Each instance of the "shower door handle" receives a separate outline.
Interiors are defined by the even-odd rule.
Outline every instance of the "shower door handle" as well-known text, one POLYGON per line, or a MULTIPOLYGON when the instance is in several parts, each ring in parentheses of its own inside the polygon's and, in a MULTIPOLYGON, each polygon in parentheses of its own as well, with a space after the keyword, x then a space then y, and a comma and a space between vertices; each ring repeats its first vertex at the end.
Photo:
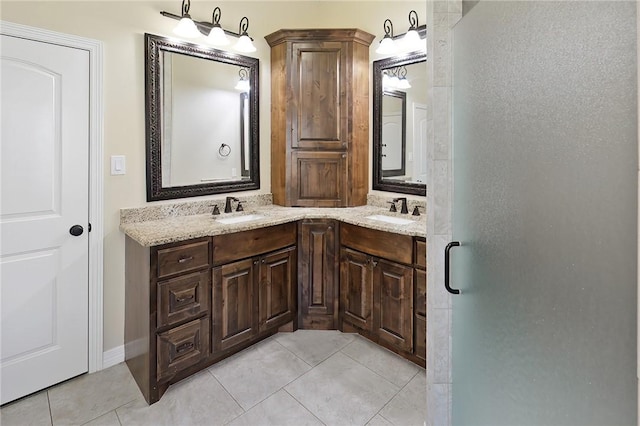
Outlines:
POLYGON ((450 275, 449 271, 450 259, 450 252, 451 248, 460 246, 460 242, 456 241, 448 243, 445 249, 444 268, 444 282, 445 288, 449 293, 454 294, 460 294, 460 289, 454 289, 450 287, 450 275))

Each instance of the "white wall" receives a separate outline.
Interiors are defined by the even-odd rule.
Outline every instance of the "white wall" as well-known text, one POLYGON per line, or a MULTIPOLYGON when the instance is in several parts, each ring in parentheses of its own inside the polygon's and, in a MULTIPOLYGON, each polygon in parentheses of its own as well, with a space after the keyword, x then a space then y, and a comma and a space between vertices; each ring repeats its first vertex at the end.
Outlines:
MULTIPOLYGON (((41 1, 1 1, 2 20, 100 40, 104 43, 104 165, 105 171, 104 300, 104 351, 123 345, 124 336, 124 236, 119 230, 119 208, 146 206, 145 167, 144 32, 169 36, 177 21, 161 16, 160 10, 180 14, 180 0, 169 1, 153 1, 104 2, 96 1, 70 2, 41 1), (123 176, 108 176, 110 156, 118 154, 127 156, 127 174, 123 176)), ((385 19, 391 19, 398 34, 408 29, 408 12, 413 9, 418 12, 421 24, 426 22, 426 1, 293 1, 287 2, 193 1, 190 13, 195 20, 210 20, 213 8, 218 5, 222 11, 221 25, 225 28, 236 31, 241 17, 246 16, 250 19, 249 33, 254 39, 258 51, 251 55, 260 59, 260 117, 261 187, 259 191, 245 192, 240 195, 270 192, 270 50, 263 36, 283 28, 359 28, 376 35, 370 54, 371 61, 380 58, 374 51, 383 31, 382 26, 385 19)), ((385 197, 393 194, 379 193, 385 197)))

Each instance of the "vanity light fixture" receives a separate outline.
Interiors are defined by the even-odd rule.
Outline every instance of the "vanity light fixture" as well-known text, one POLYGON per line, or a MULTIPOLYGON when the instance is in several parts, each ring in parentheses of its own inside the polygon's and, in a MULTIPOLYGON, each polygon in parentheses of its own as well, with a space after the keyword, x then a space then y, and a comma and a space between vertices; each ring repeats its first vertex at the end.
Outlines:
POLYGON ((382 84, 384 90, 404 90, 408 89, 412 87, 406 77, 407 73, 407 69, 403 66, 389 69, 383 72, 382 84))
POLYGON ((426 25, 419 26, 417 11, 411 10, 409 14, 409 19, 410 27, 406 33, 397 35, 393 35, 393 25, 390 19, 384 21, 383 26, 385 33, 378 48, 376 49, 376 53, 381 54, 395 54, 405 52, 410 52, 424 50, 426 49, 425 38, 426 40, 426 25))
POLYGON ((402 66, 398 71, 398 82, 396 86, 398 89, 405 90, 411 88, 411 84, 409 82, 406 77, 407 73, 406 67, 402 66))
POLYGON ((409 14, 409 19, 410 27, 409 29, 402 39, 405 50, 410 51, 415 51, 423 49, 424 44, 418 32, 418 16, 416 11, 412 10, 409 14))
POLYGON ((174 28, 173 32, 177 35, 186 38, 196 38, 202 36, 188 12, 190 8, 190 0, 182 0, 182 13, 178 25, 174 28))
POLYGON ((251 88, 250 86, 249 77, 249 73, 248 69, 244 68, 240 68, 238 72, 240 78, 237 84, 236 83, 235 89, 236 89, 243 92, 249 92, 251 88))
POLYGON ((383 24, 383 27, 385 31, 385 35, 381 41, 379 46, 376 50, 376 53, 381 54, 385 54, 396 53, 397 49, 393 36, 393 29, 392 20, 386 19, 383 24))
POLYGON ((207 42, 215 46, 224 46, 230 44, 230 42, 220 24, 221 10, 219 7, 215 7, 212 14, 212 27, 207 37, 207 42))
POLYGON ((234 45, 234 49, 240 52, 254 52, 257 50, 253 43, 253 39, 248 35, 247 30, 249 25, 249 21, 247 17, 243 17, 240 21, 238 33, 223 29, 220 24, 221 12, 220 7, 215 7, 212 14, 212 22, 205 22, 193 21, 188 13, 190 8, 190 0, 182 0, 182 15, 176 15, 162 10, 160 15, 181 21, 173 31, 178 36, 186 38, 196 38, 205 35, 208 43, 214 46, 222 46, 230 44, 227 35, 238 38, 238 42, 234 45))
POLYGON ((249 53, 251 52, 255 52, 256 48, 253 44, 252 39, 248 35, 247 30, 249 25, 249 21, 247 17, 243 17, 239 24, 239 32, 240 36, 237 42, 234 47, 237 51, 249 53))

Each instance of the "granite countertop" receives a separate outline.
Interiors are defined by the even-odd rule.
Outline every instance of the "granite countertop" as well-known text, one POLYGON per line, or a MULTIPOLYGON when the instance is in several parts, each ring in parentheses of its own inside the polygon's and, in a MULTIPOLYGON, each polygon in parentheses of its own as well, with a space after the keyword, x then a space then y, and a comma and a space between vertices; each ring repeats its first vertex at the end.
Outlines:
POLYGON ((241 213, 223 213, 219 215, 205 214, 176 215, 153 220, 146 220, 121 223, 120 228, 125 234, 143 246, 152 246, 208 236, 213 236, 260 228, 306 219, 334 219, 347 223, 384 231, 413 236, 426 237, 426 215, 414 216, 410 214, 391 213, 385 208, 370 205, 346 208, 312 208, 284 207, 273 205, 264 205, 251 208, 241 213), (263 217, 252 221, 229 224, 220 223, 218 219, 231 218, 248 214, 255 214, 263 217), (381 215, 411 220, 410 224, 395 224, 366 218, 372 215, 381 215))

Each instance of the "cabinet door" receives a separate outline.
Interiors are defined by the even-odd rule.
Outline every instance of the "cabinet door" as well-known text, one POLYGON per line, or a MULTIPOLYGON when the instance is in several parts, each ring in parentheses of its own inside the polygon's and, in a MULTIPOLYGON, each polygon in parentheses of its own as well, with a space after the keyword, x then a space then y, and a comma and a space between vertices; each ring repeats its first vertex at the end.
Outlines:
POLYGON ((255 271, 253 258, 224 265, 213 269, 213 351, 219 351, 250 340, 256 333, 256 320, 254 312, 254 295, 255 271))
POLYGON ((347 175, 346 164, 347 154, 343 152, 303 151, 292 151, 291 186, 291 202, 293 206, 322 207, 337 207, 344 206, 346 202, 346 189, 347 175))
POLYGON ((413 268, 388 261, 373 259, 374 269, 374 332, 379 339, 406 351, 412 351, 413 331, 413 268))
POLYGON ((416 289, 415 291, 414 320, 414 354, 421 359, 426 360, 426 283, 427 279, 425 270, 417 269, 415 271, 415 280, 414 284, 416 289))
POLYGON ((347 125, 348 88, 346 86, 347 64, 345 43, 340 42, 306 42, 302 43, 292 43, 292 81, 293 103, 298 108, 290 108, 291 140, 291 148, 302 148, 335 150, 346 149, 348 145, 347 136, 348 132, 347 125))
POLYGON ((342 321, 364 330, 372 331, 373 327, 372 321, 373 307, 373 282, 371 268, 371 257, 362 253, 345 248, 341 248, 341 254, 340 277, 340 312, 342 321))
POLYGON ((330 220, 304 220, 299 227, 299 282, 300 288, 299 323, 303 329, 335 329, 337 325, 337 311, 336 307, 338 276, 338 252, 336 242, 336 221, 330 220))
POLYGON ((260 257, 259 300, 259 327, 260 331, 281 326, 294 319, 296 310, 295 299, 297 285, 296 274, 296 247, 295 246, 260 257))

